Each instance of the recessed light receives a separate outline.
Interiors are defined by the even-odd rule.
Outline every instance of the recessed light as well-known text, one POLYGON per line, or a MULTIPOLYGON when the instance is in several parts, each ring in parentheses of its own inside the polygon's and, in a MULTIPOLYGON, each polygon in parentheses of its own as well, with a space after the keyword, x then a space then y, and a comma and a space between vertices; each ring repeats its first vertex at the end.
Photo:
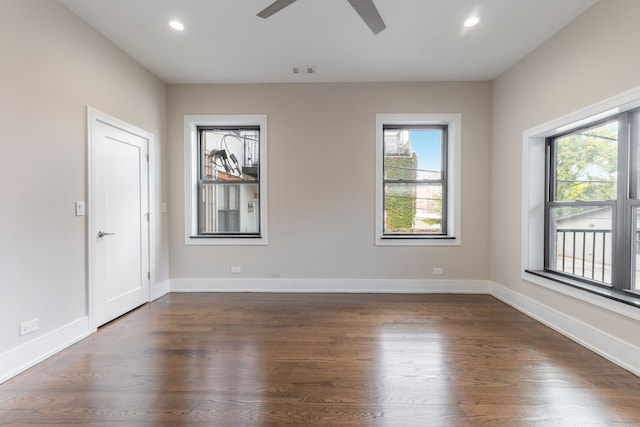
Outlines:
POLYGON ((184 26, 180 21, 179 21, 174 20, 169 22, 169 26, 173 29, 177 31, 183 31, 185 27, 184 26))
POLYGON ((471 16, 473 17, 469 17, 464 23, 464 26, 467 27, 472 27, 478 24, 480 20, 479 17, 475 16, 471 16))

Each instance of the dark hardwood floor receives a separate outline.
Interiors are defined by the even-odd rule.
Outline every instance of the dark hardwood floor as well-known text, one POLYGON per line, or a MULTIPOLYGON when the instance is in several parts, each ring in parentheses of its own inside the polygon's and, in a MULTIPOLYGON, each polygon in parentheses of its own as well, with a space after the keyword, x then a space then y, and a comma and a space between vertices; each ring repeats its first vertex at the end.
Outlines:
POLYGON ((468 426, 640 426, 640 379, 488 295, 206 294, 172 294, 136 310, 100 329, 97 333, 18 376, 0 385, 0 425, 175 426, 468 426))

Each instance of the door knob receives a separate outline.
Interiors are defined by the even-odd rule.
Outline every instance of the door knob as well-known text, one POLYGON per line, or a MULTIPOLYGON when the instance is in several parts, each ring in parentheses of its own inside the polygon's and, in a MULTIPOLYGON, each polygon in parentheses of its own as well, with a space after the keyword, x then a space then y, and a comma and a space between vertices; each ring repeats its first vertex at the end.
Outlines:
POLYGON ((104 232, 101 229, 97 234, 98 237, 101 238, 108 235, 113 235, 116 233, 104 232))

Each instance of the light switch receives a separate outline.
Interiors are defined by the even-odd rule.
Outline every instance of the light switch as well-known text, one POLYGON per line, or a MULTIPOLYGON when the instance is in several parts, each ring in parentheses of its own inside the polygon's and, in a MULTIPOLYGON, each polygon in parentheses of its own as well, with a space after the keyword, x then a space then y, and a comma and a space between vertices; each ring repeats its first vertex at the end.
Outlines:
POLYGON ((83 201, 76 201, 75 204, 75 215, 78 216, 85 216, 85 202, 83 201))

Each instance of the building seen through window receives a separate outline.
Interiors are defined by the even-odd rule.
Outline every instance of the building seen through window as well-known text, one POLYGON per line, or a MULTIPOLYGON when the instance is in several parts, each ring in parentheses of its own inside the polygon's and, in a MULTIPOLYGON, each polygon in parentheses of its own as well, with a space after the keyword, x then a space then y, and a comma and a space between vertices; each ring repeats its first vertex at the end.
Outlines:
POLYGON ((260 127, 199 127, 199 193, 198 231, 200 235, 254 235, 260 233, 260 148, 260 127))
POLYGON ((446 197, 446 157, 445 144, 446 126, 384 126, 383 131, 384 157, 383 163, 384 173, 384 235, 430 235, 446 233, 446 204, 443 204, 443 197, 446 197))

